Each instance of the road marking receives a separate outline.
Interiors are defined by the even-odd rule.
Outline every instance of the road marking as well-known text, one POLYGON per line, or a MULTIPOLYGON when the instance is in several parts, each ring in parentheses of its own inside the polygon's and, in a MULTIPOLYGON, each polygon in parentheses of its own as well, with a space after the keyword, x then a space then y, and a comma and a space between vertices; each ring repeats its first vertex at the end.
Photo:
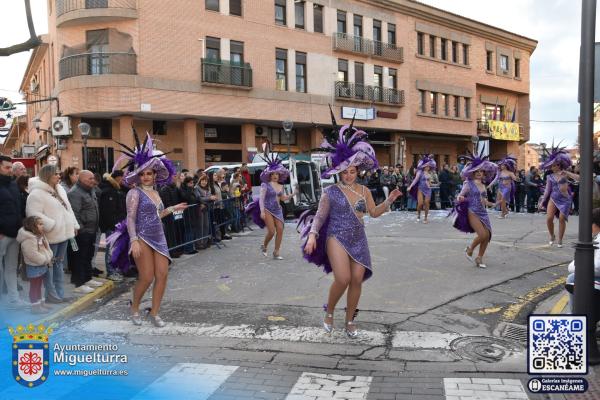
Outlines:
POLYGON ((561 277, 549 282, 544 285, 533 290, 529 292, 524 296, 519 297, 518 302, 507 307, 502 316, 502 320, 507 322, 511 322, 515 320, 523 307, 528 303, 532 301, 538 297, 562 284, 564 284, 565 278, 561 277))
POLYGON ((372 377, 360 376, 348 376, 328 374, 309 373, 303 372, 289 393, 285 400, 303 400, 326 399, 366 399, 372 382, 372 377))
POLYGON ((446 400, 473 399, 529 399, 522 385, 520 380, 516 379, 477 378, 476 378, 444 378, 444 392, 446 396, 446 400))
POLYGON ((496 313, 502 310, 502 307, 489 307, 491 308, 486 308, 478 310, 478 313, 482 315, 486 315, 496 313))
POLYGON ((302 327, 275 325, 260 328, 250 325, 238 325, 234 326, 199 324, 195 323, 187 324, 168 323, 165 327, 158 329, 149 325, 135 326, 130 321, 120 320, 94 320, 83 324, 82 329, 89 332, 100 333, 125 334, 160 336, 186 335, 206 337, 259 339, 266 340, 282 340, 298 342, 329 343, 346 343, 359 345, 380 346, 385 345, 386 338, 383 332, 375 331, 360 330, 360 338, 350 339, 340 330, 336 330, 329 336, 321 327, 302 327))
POLYGON ((238 366, 231 366, 212 364, 186 363, 178 363, 164 374, 159 377, 147 387, 136 395, 132 400, 149 400, 169 398, 186 399, 204 400, 211 396, 236 370, 238 366))
POLYGON ((569 301, 569 295, 567 294, 561 297, 552 308, 550 311, 550 314, 561 314, 567 305, 569 301))
POLYGON ((396 331, 392 341, 392 347, 401 348, 409 348, 413 349, 417 348, 440 349, 449 349, 452 341, 462 336, 463 335, 452 333, 428 332, 402 331, 396 331))
MULTIPOLYGON (((246 339, 277 340, 283 341, 336 344, 345 343, 352 345, 371 346, 385 346, 387 337, 383 331, 372 331, 359 329, 359 337, 351 340, 340 330, 334 330, 333 334, 328 334, 320 327, 273 325, 264 326, 242 325, 229 326, 220 324, 216 325, 192 323, 185 324, 169 323, 159 330, 150 325, 135 326, 128 320, 93 320, 82 324, 81 329, 88 332, 99 333, 134 335, 162 336, 166 337, 181 335, 203 337, 246 339)), ((392 346, 396 348, 411 349, 450 349, 450 342, 464 336, 456 333, 406 331, 397 331, 393 333, 392 346)))

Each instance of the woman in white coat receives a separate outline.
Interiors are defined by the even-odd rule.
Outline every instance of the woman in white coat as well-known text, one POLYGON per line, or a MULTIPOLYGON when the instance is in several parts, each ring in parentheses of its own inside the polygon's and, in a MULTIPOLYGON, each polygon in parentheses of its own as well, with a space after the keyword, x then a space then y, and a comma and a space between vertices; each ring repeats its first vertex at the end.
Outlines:
POLYGON ((65 264, 66 254, 69 239, 74 238, 79 227, 65 191, 59 183, 60 173, 54 165, 45 165, 40 169, 38 177, 29 179, 29 194, 26 206, 26 215, 40 217, 43 223, 44 232, 47 238, 54 256, 54 261, 44 279, 46 303, 61 303, 64 299, 64 273, 63 268, 65 264))

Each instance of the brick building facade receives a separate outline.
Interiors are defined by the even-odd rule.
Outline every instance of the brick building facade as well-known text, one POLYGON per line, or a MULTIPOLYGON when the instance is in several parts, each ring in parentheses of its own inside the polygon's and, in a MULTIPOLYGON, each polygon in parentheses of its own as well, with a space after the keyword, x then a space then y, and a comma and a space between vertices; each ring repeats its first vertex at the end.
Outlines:
MULTIPOLYGON (((188 169, 214 164, 245 161, 267 137, 275 144, 276 150, 287 151, 287 138, 280 126, 285 119, 295 122, 289 145, 293 153, 307 152, 321 142, 320 130, 331 127, 328 104, 332 106, 338 122, 348 122, 355 111, 373 118, 355 122, 369 133, 381 164, 403 163, 410 165, 420 153, 434 152, 439 162, 452 162, 469 147, 473 136, 489 139, 487 123, 496 108, 499 117, 510 120, 515 110, 515 120, 521 127, 520 143, 529 140, 529 60, 537 41, 410 0, 181 0, 175 3, 156 0, 57 0, 48 1, 49 33, 43 37, 45 43, 33 52, 20 88, 28 101, 56 98, 27 106, 26 134, 13 141, 19 155, 24 145, 34 145, 40 164, 49 155, 57 156, 62 168, 68 165, 82 166, 82 138, 77 126, 82 120, 93 126, 87 143, 89 168, 102 172, 116 159, 114 140, 132 145, 131 126, 156 133, 160 147, 188 169), (72 134, 57 140, 50 134, 53 116, 68 116, 72 134), (35 119, 41 129, 35 130, 35 119)), ((496 159, 508 153, 518 154, 519 143, 490 139, 491 156, 496 159)))

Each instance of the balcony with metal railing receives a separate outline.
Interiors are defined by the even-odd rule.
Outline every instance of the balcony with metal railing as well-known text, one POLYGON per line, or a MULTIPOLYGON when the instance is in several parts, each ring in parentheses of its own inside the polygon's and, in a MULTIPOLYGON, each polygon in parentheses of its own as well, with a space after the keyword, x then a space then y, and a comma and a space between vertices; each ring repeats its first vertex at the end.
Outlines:
POLYGON ((333 37, 333 49, 339 51, 352 53, 403 63, 403 47, 398 47, 394 44, 386 43, 357 36, 354 36, 343 33, 335 33, 333 37))
POLYGON ((59 62, 59 80, 78 76, 87 75, 124 74, 129 75, 133 75, 137 74, 137 56, 135 53, 115 52, 110 53, 88 53, 76 54, 64 57, 59 62))
POLYGON ((206 85, 223 86, 229 86, 248 90, 252 88, 252 69, 249 63, 236 63, 225 60, 219 60, 202 58, 202 84, 206 85))
POLYGON ((337 81, 334 88, 336 99, 344 100, 345 99, 376 103, 395 106, 404 106, 405 102, 404 91, 395 89, 376 86, 372 86, 341 81, 337 81))
POLYGON ((56 23, 58 27, 70 26, 83 23, 98 22, 106 22, 127 19, 138 19, 137 0, 56 0, 56 14, 57 18, 56 23))

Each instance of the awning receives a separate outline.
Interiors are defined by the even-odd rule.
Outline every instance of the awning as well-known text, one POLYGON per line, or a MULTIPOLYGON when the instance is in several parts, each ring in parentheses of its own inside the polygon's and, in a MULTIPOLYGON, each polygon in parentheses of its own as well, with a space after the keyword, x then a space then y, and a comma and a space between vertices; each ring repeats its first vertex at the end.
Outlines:
POLYGON ((49 145, 46 144, 41 146, 34 155, 34 157, 38 160, 40 160, 44 158, 48 155, 49 151, 49 145))

